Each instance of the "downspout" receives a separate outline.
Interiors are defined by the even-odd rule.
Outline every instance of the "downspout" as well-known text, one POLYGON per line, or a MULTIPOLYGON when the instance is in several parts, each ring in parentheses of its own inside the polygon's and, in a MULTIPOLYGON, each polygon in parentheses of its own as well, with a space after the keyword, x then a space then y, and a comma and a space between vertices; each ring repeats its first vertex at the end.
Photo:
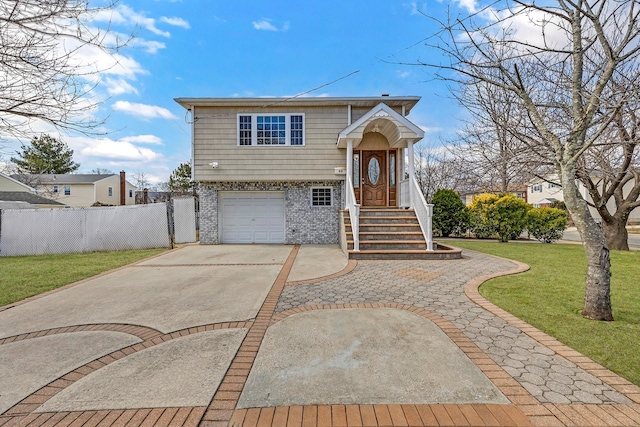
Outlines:
POLYGON ((191 182, 195 181, 195 106, 193 105, 187 110, 190 111, 192 116, 191 121, 191 182))

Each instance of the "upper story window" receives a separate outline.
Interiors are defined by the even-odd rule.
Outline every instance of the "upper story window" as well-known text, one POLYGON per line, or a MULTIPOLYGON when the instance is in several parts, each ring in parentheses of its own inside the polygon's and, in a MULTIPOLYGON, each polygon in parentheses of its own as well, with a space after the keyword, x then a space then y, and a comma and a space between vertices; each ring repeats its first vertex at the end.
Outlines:
POLYGON ((542 184, 537 184, 532 186, 532 192, 542 192, 542 184))
POLYGON ((64 195, 67 196, 71 195, 71 186, 69 185, 65 185, 64 188, 64 195))
POLYGON ((129 192, 129 198, 133 198, 133 190, 130 189, 129 192))
POLYGON ((548 185, 548 188, 552 189, 555 188, 560 188, 560 185, 559 185, 555 183, 551 183, 551 181, 548 185))
POLYGON ((113 187, 108 187, 108 197, 113 197, 113 187))
POLYGON ((57 185, 53 185, 53 190, 52 188, 53 193, 58 193, 59 191, 59 186, 57 185))
POLYGON ((301 146, 305 145, 304 131, 304 114, 238 114, 238 145, 245 146, 264 146, 268 145, 291 146, 301 146))

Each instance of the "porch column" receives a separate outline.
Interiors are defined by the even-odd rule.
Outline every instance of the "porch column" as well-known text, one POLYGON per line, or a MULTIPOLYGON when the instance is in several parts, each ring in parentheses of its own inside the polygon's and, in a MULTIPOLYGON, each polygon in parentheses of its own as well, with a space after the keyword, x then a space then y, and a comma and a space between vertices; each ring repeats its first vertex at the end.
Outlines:
MULTIPOLYGON (((413 145, 415 144, 411 141, 407 142, 407 146, 408 154, 407 152, 408 164, 408 168, 409 180, 414 179, 415 172, 414 159, 414 150, 413 145)), ((411 180, 408 187, 409 189, 409 203, 411 208, 414 208, 414 203, 411 189, 412 187, 411 180)))
MULTIPOLYGON (((349 179, 353 180, 353 140, 349 139, 347 141, 347 179, 345 179, 345 184, 348 185, 349 179)), ((345 199, 349 205, 349 200, 346 200, 350 197, 351 191, 347 188, 347 199, 345 199)), ((351 203, 355 203, 355 200, 351 200, 351 203)))

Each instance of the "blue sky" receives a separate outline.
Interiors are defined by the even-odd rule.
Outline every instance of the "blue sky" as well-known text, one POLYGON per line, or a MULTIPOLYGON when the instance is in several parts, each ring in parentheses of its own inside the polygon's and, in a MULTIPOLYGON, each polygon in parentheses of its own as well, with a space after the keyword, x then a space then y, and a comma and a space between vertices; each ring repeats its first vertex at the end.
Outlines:
MULTIPOLYGON (((112 11, 95 16, 92 25, 103 26, 110 21, 112 30, 125 34, 134 31, 135 39, 118 54, 118 63, 102 74, 94 95, 104 101, 93 115, 107 118, 104 128, 109 134, 99 138, 75 135, 60 135, 72 149, 83 173, 98 167, 114 171, 125 170, 130 176, 142 172, 153 182, 167 181, 172 170, 190 158, 190 126, 185 121, 185 110, 172 100, 177 97, 234 97, 291 96, 320 87, 307 96, 338 96, 417 95, 423 98, 408 118, 426 130, 425 145, 438 144, 438 135, 449 134, 459 125, 455 119, 463 113, 450 98, 444 84, 433 79, 431 71, 424 67, 402 65, 398 62, 433 61, 438 56, 420 41, 437 30, 432 21, 419 12, 442 17, 448 7, 455 13, 463 13, 473 7, 472 0, 415 2, 399 0, 338 1, 334 0, 295 2, 283 0, 257 1, 219 0, 122 0, 112 11)), ((4 146, 5 156, 13 154, 20 146, 14 143, 4 146)), ((92 58, 108 65, 110 58, 92 58)))

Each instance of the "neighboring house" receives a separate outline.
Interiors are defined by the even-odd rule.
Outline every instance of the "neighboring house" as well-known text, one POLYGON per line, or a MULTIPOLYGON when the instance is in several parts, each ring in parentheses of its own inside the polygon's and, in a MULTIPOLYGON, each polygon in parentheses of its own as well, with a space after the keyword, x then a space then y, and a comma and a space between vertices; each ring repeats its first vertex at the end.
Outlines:
MULTIPOLYGON (((529 202, 535 207, 549 206, 556 201, 564 202, 563 189, 559 184, 555 183, 559 181, 556 176, 549 176, 546 180, 540 179, 535 180, 529 183, 527 191, 529 202)), ((591 203, 592 199, 587 189, 580 181, 576 181, 578 185, 578 190, 584 199, 591 203)), ((640 222, 640 209, 636 208, 630 213, 628 223, 636 223, 640 222)), ((614 213, 616 209, 614 197, 612 197, 607 204, 608 209, 610 213, 614 213)), ((623 188, 623 193, 625 197, 634 185, 634 180, 627 183, 623 188)), ((589 208, 593 218, 600 219, 600 216, 595 208, 590 206, 589 208)))
POLYGON ((41 208, 64 207, 64 205, 60 203, 37 195, 33 188, 7 175, 0 173, 0 209, 31 208, 41 208))
POLYGON ((13 175, 13 178, 24 183, 29 183, 36 191, 38 195, 54 200, 68 206, 77 207, 88 207, 95 204, 104 205, 135 205, 135 186, 127 181, 124 171, 119 174, 51 174, 29 175, 13 175))
MULTIPOLYGON (((502 192, 498 190, 479 189, 475 191, 469 191, 463 194, 461 197, 466 206, 470 206, 476 196, 486 193, 497 194, 502 192)), ((530 203, 528 197, 527 188, 524 186, 519 186, 509 191, 509 192, 519 198, 523 199, 525 202, 530 203)))
MULTIPOLYGON (((554 183, 558 181, 551 176, 548 181, 546 181, 539 179, 530 182, 527 188, 527 196, 529 203, 536 207, 550 206, 551 204, 564 200, 561 185, 554 183)), ((586 189, 579 183, 579 189, 584 198, 586 189)))
POLYGON ((340 241, 341 211, 346 205, 346 194, 351 188, 347 176, 352 178, 355 203, 364 207, 391 207, 410 206, 409 186, 402 182, 404 171, 413 172, 413 144, 423 138, 424 132, 406 117, 420 97, 383 97, 255 98, 179 98, 175 100, 189 112, 192 118, 192 150, 193 180, 197 182, 200 201, 200 242, 206 244, 243 243, 336 244, 340 241))

